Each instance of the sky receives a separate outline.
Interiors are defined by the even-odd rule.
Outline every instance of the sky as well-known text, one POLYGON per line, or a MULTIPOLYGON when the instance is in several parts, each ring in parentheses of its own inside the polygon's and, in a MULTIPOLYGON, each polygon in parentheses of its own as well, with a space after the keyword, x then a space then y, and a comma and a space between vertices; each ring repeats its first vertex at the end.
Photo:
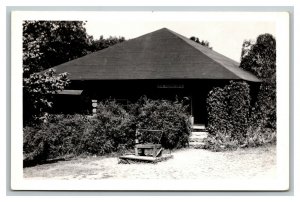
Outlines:
POLYGON ((220 21, 222 20, 214 21, 199 21, 195 20, 187 21, 175 21, 169 20, 165 21, 161 20, 155 21, 144 21, 140 20, 134 21, 119 20, 109 21, 101 20, 103 21, 87 20, 86 27, 87 33, 97 39, 102 35, 106 38, 110 36, 122 36, 126 39, 131 39, 165 27, 189 38, 193 36, 197 37, 201 40, 207 40, 214 51, 216 51, 240 63, 241 48, 244 40, 254 40, 261 34, 267 33, 272 34, 276 39, 276 27, 274 22, 270 21, 220 21))

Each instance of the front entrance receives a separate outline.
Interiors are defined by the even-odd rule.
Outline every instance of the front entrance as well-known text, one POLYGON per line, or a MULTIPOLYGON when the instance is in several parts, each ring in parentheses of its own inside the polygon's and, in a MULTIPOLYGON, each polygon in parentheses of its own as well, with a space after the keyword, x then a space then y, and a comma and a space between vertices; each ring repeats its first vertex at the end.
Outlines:
POLYGON ((192 98, 191 105, 191 109, 192 115, 194 118, 194 124, 202 124, 206 125, 207 123, 207 116, 206 101, 206 97, 204 96, 193 96, 192 98))

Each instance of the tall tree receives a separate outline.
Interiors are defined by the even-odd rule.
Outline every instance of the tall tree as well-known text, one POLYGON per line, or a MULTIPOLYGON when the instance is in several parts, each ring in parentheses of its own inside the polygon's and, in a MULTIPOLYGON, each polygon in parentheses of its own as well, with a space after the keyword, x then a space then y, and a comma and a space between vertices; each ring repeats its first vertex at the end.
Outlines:
POLYGON ((191 39, 189 40, 191 40, 202 45, 211 49, 213 48, 211 46, 210 48, 209 42, 205 40, 206 41, 202 40, 200 41, 198 37, 193 36, 189 38, 191 39))
POLYGON ((32 73, 41 71, 76 58, 86 55, 88 53, 91 42, 91 37, 87 35, 86 31, 84 27, 85 23, 81 21, 25 21, 23 24, 23 59, 24 77, 28 76, 32 73))
POLYGON ((242 51, 240 67, 245 70, 249 71, 256 75, 258 78, 262 80, 258 94, 258 98, 255 105, 255 109, 252 115, 252 120, 256 122, 260 126, 266 128, 276 129, 276 41, 274 37, 270 34, 263 34, 258 36, 255 42, 248 41, 244 41, 242 51))
POLYGON ((69 83, 69 81, 66 73, 56 75, 54 70, 49 68, 57 65, 83 56, 91 52, 103 49, 120 42, 125 41, 124 37, 112 37, 105 39, 101 36, 99 40, 93 40, 93 37, 88 35, 85 28, 85 22, 79 21, 24 21, 23 26, 23 95, 24 123, 35 121, 40 119, 45 113, 51 109, 53 102, 52 95, 65 88, 69 83), (45 72, 40 72, 47 69, 50 69, 45 72))
POLYGON ((53 95, 62 90, 68 85, 69 81, 66 73, 60 74, 55 74, 55 70, 51 69, 43 73, 39 72, 62 63, 82 56, 88 53, 91 42, 91 37, 88 36, 84 27, 84 22, 78 21, 25 21, 23 24, 23 119, 25 125, 38 122, 51 108, 53 103, 53 95))
POLYGON ((116 37, 110 36, 110 37, 105 39, 103 36, 102 34, 99 38, 99 39, 94 40, 94 38, 91 43, 90 49, 92 52, 101 50, 110 47, 108 46, 112 46, 114 45, 125 41, 125 38, 123 37, 116 37))

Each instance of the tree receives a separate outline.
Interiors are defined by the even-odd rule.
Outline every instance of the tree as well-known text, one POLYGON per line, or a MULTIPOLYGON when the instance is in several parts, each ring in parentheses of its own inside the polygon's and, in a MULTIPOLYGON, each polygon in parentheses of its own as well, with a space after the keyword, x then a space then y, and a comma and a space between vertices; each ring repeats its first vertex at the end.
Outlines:
POLYGON ((42 71, 60 64, 83 56, 89 53, 103 49, 121 42, 125 41, 125 37, 113 37, 111 36, 105 40, 102 35, 98 40, 94 40, 93 37, 88 35, 85 28, 85 22, 81 21, 25 21, 23 24, 23 61, 24 77, 27 77, 33 73, 42 71))
POLYGON ((252 121, 257 125, 263 128, 267 128, 276 129, 276 41, 274 37, 270 34, 262 34, 257 37, 256 42, 244 41, 242 48, 240 68, 251 72, 259 78, 262 82, 259 89, 257 100, 255 107, 252 114, 252 121))
POLYGON ((211 49, 213 48, 209 46, 209 42, 205 40, 206 41, 202 40, 200 41, 198 37, 196 37, 192 36, 191 38, 190 36, 190 40, 191 40, 202 45, 211 49))
POLYGON ((101 35, 99 39, 97 40, 92 39, 90 49, 92 52, 101 50, 110 47, 108 46, 112 46, 114 45, 125 41, 125 38, 123 37, 114 37, 110 36, 110 37, 106 39, 101 35))
POLYGON ((53 95, 64 89, 69 83, 69 79, 67 77, 67 73, 63 73, 61 74, 55 75, 55 69, 50 69, 42 73, 35 73, 31 74, 28 78, 23 78, 23 113, 24 125, 35 123, 42 119, 46 112, 50 111, 53 104, 53 95))
POLYGON ((69 84, 69 81, 66 73, 58 74, 52 69, 43 72, 42 71, 67 61, 86 55, 89 51, 91 37, 87 35, 86 31, 84 27, 84 22, 78 21, 25 21, 23 24, 23 110, 23 115, 24 125, 35 123, 43 117, 45 113, 50 111, 53 104, 53 95, 62 90, 69 84))
POLYGON ((91 44, 91 38, 86 32, 84 27, 85 23, 81 21, 25 21, 23 24, 23 60, 24 76, 27 77, 32 73, 38 72, 52 67, 57 65, 77 58, 85 55, 89 52, 89 48, 91 44))
POLYGON ((99 40, 94 40, 93 37, 88 35, 85 28, 85 22, 79 21, 25 21, 23 24, 23 93, 24 123, 26 123, 40 119, 44 114, 46 112, 50 111, 53 104, 53 95, 62 90, 69 84, 69 81, 66 73, 60 74, 55 74, 55 70, 51 69, 43 72, 40 72, 65 62, 81 57, 91 52, 103 49, 120 42, 125 41, 124 37, 111 37, 104 39, 102 35, 99 40))

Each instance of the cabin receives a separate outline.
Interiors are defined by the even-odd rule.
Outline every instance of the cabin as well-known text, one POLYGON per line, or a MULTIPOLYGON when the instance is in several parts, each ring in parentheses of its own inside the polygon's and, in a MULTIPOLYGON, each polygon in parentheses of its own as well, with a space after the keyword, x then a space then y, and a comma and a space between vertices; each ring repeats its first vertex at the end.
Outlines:
POLYGON ((189 107, 189 112, 195 124, 207 124, 206 98, 209 92, 213 87, 222 86, 228 84, 230 80, 243 80, 249 82, 251 88, 257 88, 257 84, 261 81, 251 73, 243 70, 239 67, 239 63, 227 57, 197 43, 179 34, 166 28, 163 28, 158 30, 87 55, 54 67, 57 73, 68 72, 71 83, 69 87, 56 96, 56 110, 67 113, 78 113, 76 112, 92 113, 96 111, 97 102, 106 99, 113 99, 125 106, 129 103, 135 101, 145 94, 148 98, 157 99, 185 99, 189 107))

